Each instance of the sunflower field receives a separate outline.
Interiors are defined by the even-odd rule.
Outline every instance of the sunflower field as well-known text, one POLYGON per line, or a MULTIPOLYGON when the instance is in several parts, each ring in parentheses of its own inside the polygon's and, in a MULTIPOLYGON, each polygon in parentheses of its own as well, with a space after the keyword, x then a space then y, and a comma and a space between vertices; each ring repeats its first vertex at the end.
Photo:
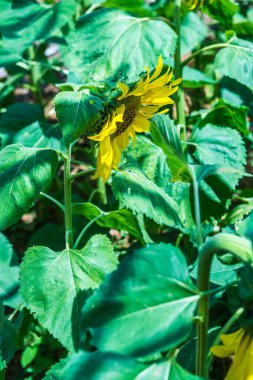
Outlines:
POLYGON ((253 380, 253 86, 253 0, 0 0, 0 309, 0 380, 253 380))

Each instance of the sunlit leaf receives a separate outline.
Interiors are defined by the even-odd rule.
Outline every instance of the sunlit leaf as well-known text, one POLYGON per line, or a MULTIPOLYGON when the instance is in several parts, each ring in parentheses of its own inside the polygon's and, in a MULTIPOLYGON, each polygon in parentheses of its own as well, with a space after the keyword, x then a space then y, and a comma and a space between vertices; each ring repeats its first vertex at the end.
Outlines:
POLYGON ((70 64, 71 74, 81 82, 102 82, 110 80, 116 81, 121 78, 129 82, 134 81, 139 78, 139 75, 145 71, 145 65, 151 69, 156 66, 159 54, 162 54, 164 58, 174 53, 176 45, 176 34, 167 24, 162 21, 145 18, 137 18, 129 14, 119 10, 111 9, 102 9, 82 17, 79 21, 75 32, 69 36, 68 42, 71 47, 71 57, 67 63, 70 64))
POLYGON ((27 304, 28 309, 32 312, 42 325, 70 351, 78 350, 80 339, 80 312, 89 290, 97 287, 104 279, 106 274, 114 270, 117 264, 117 260, 112 248, 111 244, 108 238, 102 235, 94 235, 81 250, 66 249, 60 252, 56 252, 46 247, 32 247, 27 250, 21 268, 20 279, 21 277, 21 293, 27 304))

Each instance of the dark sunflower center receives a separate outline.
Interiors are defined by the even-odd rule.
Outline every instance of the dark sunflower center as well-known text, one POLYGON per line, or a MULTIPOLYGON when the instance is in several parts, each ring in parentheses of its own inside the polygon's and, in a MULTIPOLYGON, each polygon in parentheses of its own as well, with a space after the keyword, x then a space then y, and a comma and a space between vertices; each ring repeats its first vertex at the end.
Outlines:
POLYGON ((113 133, 112 138, 112 139, 120 135, 127 130, 128 127, 132 124, 134 119, 136 115, 141 101, 140 97, 134 96, 130 96, 125 99, 124 100, 123 104, 125 105, 125 109, 122 122, 118 122, 116 123, 117 127, 117 130, 113 133))

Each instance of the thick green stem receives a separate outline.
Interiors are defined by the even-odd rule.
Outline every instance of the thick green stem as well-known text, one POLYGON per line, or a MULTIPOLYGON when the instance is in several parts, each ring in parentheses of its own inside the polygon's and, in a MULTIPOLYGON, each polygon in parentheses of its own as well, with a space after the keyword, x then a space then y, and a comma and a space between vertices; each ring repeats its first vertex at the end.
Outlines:
POLYGON ((64 188, 65 210, 65 237, 66 247, 67 249, 72 248, 73 244, 73 240, 72 221, 72 205, 71 192, 72 194, 71 187, 71 176, 70 172, 71 164, 71 148, 70 146, 68 152, 67 156, 64 161, 64 188))
MULTIPOLYGON (((181 0, 175 0, 174 5, 174 20, 176 32, 178 36, 177 46, 175 54, 174 65, 174 69, 175 79, 180 78, 182 77, 181 54, 181 34, 180 25, 181 21, 180 16, 181 4, 181 0)), ((185 127, 186 122, 185 118, 184 103, 184 93, 182 87, 182 85, 180 85, 177 93, 176 102, 177 116, 177 120, 178 124, 182 124, 185 127)), ((186 137, 185 128, 183 130, 183 137, 182 135, 183 140, 186 140, 186 137)))
POLYGON ((194 213, 196 226, 197 234, 198 244, 200 247, 203 243, 202 225, 201 222, 201 213, 199 195, 199 186, 194 169, 193 167, 189 165, 189 168, 188 166, 191 175, 193 188, 194 202, 194 213))
MULTIPOLYGON (((222 233, 209 239, 202 247, 199 255, 198 278, 198 287, 201 292, 205 292, 209 289, 210 273, 212 259, 216 253, 227 252, 231 252, 241 261, 247 262, 252 260, 252 248, 250 242, 243 238, 230 234, 222 233)), ((208 295, 202 295, 198 305, 198 312, 199 322, 197 326, 197 344, 196 367, 196 374, 205 378, 208 377, 207 359, 208 341, 208 295)))
POLYGON ((5 380, 5 369, 4 369, 0 371, 0 380, 5 380))
MULTIPOLYGON (((40 70, 38 62, 37 64, 31 66, 30 71, 31 69, 31 78, 33 89, 36 99, 37 100, 39 104, 43 105, 43 97, 39 80, 40 78, 40 70)), ((36 59, 35 47, 34 46, 30 46, 29 49, 29 57, 31 61, 35 61, 36 59)))

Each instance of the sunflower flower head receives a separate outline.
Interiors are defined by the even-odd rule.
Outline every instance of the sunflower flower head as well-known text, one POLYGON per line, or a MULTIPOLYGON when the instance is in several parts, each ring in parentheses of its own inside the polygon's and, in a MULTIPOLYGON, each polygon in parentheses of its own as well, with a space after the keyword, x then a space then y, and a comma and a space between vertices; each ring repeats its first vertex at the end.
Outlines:
POLYGON ((221 335, 221 340, 223 345, 218 346, 214 346, 210 349, 214 355, 220 357, 220 358, 229 357, 233 354, 234 358, 233 363, 230 368, 225 379, 223 380, 253 380, 253 333, 243 328, 242 328, 231 334, 221 335))
POLYGON ((163 61, 160 55, 156 68, 151 76, 149 68, 146 68, 147 74, 139 80, 132 89, 124 83, 118 83, 118 86, 121 91, 121 95, 117 99, 118 105, 108 118, 100 133, 94 136, 89 136, 89 139, 99 142, 99 146, 97 160, 97 170, 94 178, 102 177, 105 182, 110 176, 112 169, 117 169, 121 159, 121 154, 126 148, 129 142, 130 136, 135 143, 136 137, 136 133, 148 132, 150 127, 150 120, 154 114, 160 112, 160 108, 163 107, 162 113, 167 112, 169 105, 173 104, 173 100, 169 97, 178 90, 178 85, 182 80, 182 78, 172 81, 173 71, 169 68, 166 72, 162 74, 163 68, 163 61))

